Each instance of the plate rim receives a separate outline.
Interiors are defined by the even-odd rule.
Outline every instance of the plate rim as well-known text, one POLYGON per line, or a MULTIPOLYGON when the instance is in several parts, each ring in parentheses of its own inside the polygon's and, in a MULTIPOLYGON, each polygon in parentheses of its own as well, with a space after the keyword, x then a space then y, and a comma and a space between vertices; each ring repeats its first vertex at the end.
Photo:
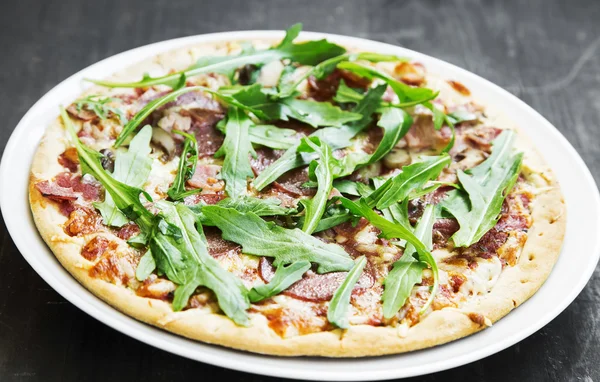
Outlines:
MULTIPOLYGON (((279 377, 321 380, 349 380, 405 378, 450 369, 478 360, 505 349, 531 335, 547 324, 571 304, 591 278, 600 257, 600 237, 596 242, 582 276, 561 303, 538 318, 537 322, 498 342, 460 356, 454 357, 425 366, 421 365, 412 368, 370 371, 368 376, 353 371, 344 373, 337 371, 323 375, 324 371, 307 368, 294 369, 295 375, 290 375, 290 368, 270 364, 267 369, 260 364, 251 362, 252 358, 275 360, 278 365, 289 358, 248 353, 193 341, 148 325, 127 316, 93 295, 82 286, 67 272, 68 277, 85 291, 80 293, 69 290, 60 276, 45 270, 34 254, 28 253, 27 245, 17 231, 18 216, 7 216, 6 211, 11 193, 6 182, 0 182, 0 205, 7 229, 19 252, 42 279, 67 300, 89 315, 118 331, 147 344, 184 357, 235 370, 279 377), (182 346, 182 340, 207 349, 206 354, 188 354, 182 346), (232 364, 226 354, 240 354, 249 361, 232 364), (146 330, 164 333, 156 339, 144 337, 146 330), (110 317, 98 307, 103 306, 123 317, 110 317), (92 296, 95 301, 86 301, 87 295, 92 296), (174 335, 170 342, 163 340, 174 335)), ((138 57, 137 61, 187 45, 211 42, 246 39, 282 38, 284 30, 244 30, 194 35, 157 42, 124 51, 103 59, 78 71, 56 85, 31 106, 18 123, 6 144, 0 165, 0 180, 7 178, 11 158, 18 157, 16 144, 38 109, 63 87, 92 71, 102 72, 101 68, 124 57, 147 51, 152 53, 138 57)), ((593 194, 593 207, 600 212, 600 197, 597 186, 589 169, 581 157, 567 139, 548 121, 539 113, 514 95, 484 78, 450 63, 413 50, 373 40, 328 33, 301 32, 300 39, 326 38, 348 46, 357 45, 373 45, 375 51, 388 50, 403 51, 403 55, 424 59, 438 66, 447 67, 467 78, 499 93, 502 98, 518 105, 546 126, 583 172, 585 185, 593 194)), ((34 224, 29 235, 39 236, 34 224)), ((596 214, 596 226, 600 226, 600 214, 596 214)), ((105 77, 113 72, 104 70, 105 77)), ((24 195, 24 201, 29 208, 28 200, 24 195)), ((401 354, 384 357, 401 357, 401 354)), ((427 352, 434 348, 417 351, 427 352)), ((32 158, 25 158, 30 164, 32 158)), ((323 359, 311 359, 318 362, 323 359)), ((544 284, 536 294, 542 290, 544 284)))

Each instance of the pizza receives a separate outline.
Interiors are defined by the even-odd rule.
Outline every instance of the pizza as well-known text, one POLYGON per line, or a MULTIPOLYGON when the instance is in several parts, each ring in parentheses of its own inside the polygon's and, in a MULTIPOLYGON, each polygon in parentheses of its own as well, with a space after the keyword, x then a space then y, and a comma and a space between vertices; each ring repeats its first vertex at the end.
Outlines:
POLYGON ((545 281, 558 257, 565 232, 565 206, 557 180, 529 140, 507 116, 479 102, 467 86, 439 73, 429 73, 422 63, 401 57, 343 47, 326 40, 297 42, 300 24, 288 29, 283 40, 225 41, 186 47, 158 55, 104 79, 89 80, 95 84, 57 113, 61 115, 48 127, 32 162, 29 192, 32 213, 39 232, 59 261, 81 284, 109 304, 138 320, 195 340, 258 353, 288 356, 356 357, 400 353, 445 343, 487 328, 528 299, 545 281))

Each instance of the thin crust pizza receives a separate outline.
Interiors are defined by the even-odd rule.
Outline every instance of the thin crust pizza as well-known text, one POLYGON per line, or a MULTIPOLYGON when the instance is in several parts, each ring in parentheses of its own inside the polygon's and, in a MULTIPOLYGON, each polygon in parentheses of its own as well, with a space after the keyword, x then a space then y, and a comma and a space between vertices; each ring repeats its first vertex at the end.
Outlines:
POLYGON ((100 81, 65 108, 47 130, 33 159, 29 191, 31 209, 40 234, 61 263, 81 284, 108 303, 134 318, 189 338, 253 352, 286 356, 359 357, 405 352, 445 343, 487 328, 532 296, 547 278, 560 252, 566 224, 564 201, 554 175, 520 129, 491 106, 478 103, 466 86, 405 58, 342 47, 325 40, 296 42, 301 26, 295 24, 281 41, 230 41, 188 47, 164 53, 100 81))

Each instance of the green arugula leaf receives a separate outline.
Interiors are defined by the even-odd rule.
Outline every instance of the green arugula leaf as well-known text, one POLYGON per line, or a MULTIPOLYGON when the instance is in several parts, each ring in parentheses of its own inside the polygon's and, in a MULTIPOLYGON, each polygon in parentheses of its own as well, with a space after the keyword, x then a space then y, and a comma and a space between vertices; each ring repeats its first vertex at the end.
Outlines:
POLYGON ((187 190, 185 187, 186 181, 192 178, 195 172, 198 159, 198 148, 195 136, 178 130, 173 130, 174 133, 184 136, 185 140, 179 162, 178 169, 174 182, 168 190, 167 194, 173 201, 181 200, 188 196, 195 194, 201 191, 201 189, 187 190))
MULTIPOLYGON (((117 152, 115 162, 115 167, 112 176, 115 179, 132 187, 141 188, 148 178, 150 173, 153 160, 149 155, 151 151, 150 142, 152 135, 152 129, 148 124, 132 139, 127 152, 117 152)), ((119 210, 113 201, 111 195, 107 191, 104 202, 97 202, 93 203, 94 207, 98 209, 102 215, 104 224, 111 226, 120 227, 128 223, 129 219, 119 210)))
POLYGON ((373 62, 392 61, 401 61, 402 59, 396 56, 364 52, 363 53, 349 54, 344 54, 336 56, 321 62, 305 72, 293 82, 286 81, 283 79, 279 85, 279 89, 278 98, 286 98, 294 94, 297 87, 306 79, 311 76, 314 76, 318 79, 323 78, 334 70, 338 63, 345 61, 365 60, 373 62))
POLYGON ((124 113, 121 109, 108 105, 112 102, 122 102, 121 98, 109 97, 104 97, 100 95, 91 95, 74 101, 75 108, 79 112, 85 109, 92 111, 103 120, 109 119, 111 113, 119 119, 121 123, 126 123, 127 119, 124 113))
MULTIPOLYGON (((223 312, 237 324, 244 325, 249 322, 246 310, 250 305, 247 295, 248 292, 241 281, 221 267, 217 261, 208 253, 206 240, 202 233, 202 228, 192 211, 182 204, 175 205, 166 201, 160 201, 155 204, 161 211, 160 217, 155 216, 143 206, 140 200, 140 194, 145 194, 150 201, 149 195, 142 190, 128 185, 115 179, 101 166, 99 153, 83 145, 77 136, 75 129, 64 108, 61 108, 61 115, 66 128, 77 150, 83 172, 93 175, 104 187, 111 196, 117 206, 129 219, 134 220, 141 230, 144 240, 137 240, 141 243, 149 242, 151 253, 158 271, 167 275, 168 279, 179 285, 174 294, 173 309, 177 312, 185 307, 189 298, 198 286, 205 286, 213 291, 223 312)), ((139 272, 139 278, 147 277, 152 267, 152 261, 146 258, 139 272)))
MULTIPOLYGON (((384 281, 384 291, 382 296, 384 317, 388 319, 392 318, 400 309, 405 304, 406 300, 410 295, 415 284, 422 282, 422 271, 427 267, 427 263, 416 260, 413 256, 416 252, 414 245, 407 243, 403 256, 397 261, 393 265, 392 269, 384 281)), ((425 209, 422 216, 414 230, 414 234, 425 246, 430 251, 433 246, 432 241, 433 225, 435 221, 434 205, 428 205, 425 209)))
MULTIPOLYGON (((335 96, 334 96, 333 100, 339 103, 357 103, 361 101, 364 96, 364 94, 355 89, 348 87, 344 81, 345 80, 341 80, 335 96)), ((412 106, 422 102, 424 100, 418 100, 416 101, 409 101, 397 103, 393 103, 381 101, 378 110, 379 111, 383 108, 387 108, 391 107, 398 108, 404 108, 412 106)), ((435 92, 431 94, 430 99, 435 99, 440 92, 435 92)), ((426 101, 425 104, 429 104, 426 101)))
POLYGON ((377 148, 374 153, 370 154, 361 151, 349 153, 339 160, 340 164, 338 172, 335 174, 335 178, 349 175, 359 168, 379 161, 393 149, 401 138, 408 132, 412 124, 412 117, 402 109, 388 107, 382 109, 382 114, 378 122, 378 126, 384 129, 384 134, 377 148))
POLYGON ((347 70, 367 79, 379 78, 388 84, 398 96, 401 103, 405 103, 409 106, 423 103, 435 98, 439 93, 427 88, 413 87, 407 85, 402 82, 397 80, 373 67, 354 62, 343 62, 338 64, 338 68, 347 70))
POLYGON ((321 102, 289 98, 281 101, 285 115, 282 119, 287 120, 287 116, 308 124, 314 127, 322 126, 341 127, 346 123, 358 120, 362 118, 361 114, 345 111, 336 106, 328 102, 321 102))
POLYGON ((303 200, 306 209, 302 230, 308 234, 312 234, 316 228, 326 208, 327 202, 332 189, 333 179, 333 173, 332 169, 336 164, 336 159, 332 157, 332 153, 331 148, 327 145, 322 143, 320 139, 316 138, 303 138, 298 149, 299 152, 316 152, 319 156, 319 161, 311 161, 309 173, 317 179, 318 187, 317 192, 312 199, 303 200))
MULTIPOLYGON (((231 208, 243 213, 251 212, 259 216, 285 216, 297 213, 296 209, 281 206, 281 201, 276 198, 270 198, 262 199, 245 195, 235 199, 227 198, 218 202, 217 205, 224 208, 231 208)), ((196 215, 203 225, 208 226, 215 226, 202 212, 202 208, 207 205, 203 203, 199 203, 189 207, 196 215)))
POLYGON ((187 304, 190 297, 199 286, 204 286, 212 290, 216 295, 219 306, 224 313, 239 325, 248 325, 249 319, 246 310, 250 306, 247 290, 240 279, 223 268, 208 252, 208 246, 200 225, 195 218, 194 214, 183 204, 174 204, 164 201, 160 201, 155 204, 161 211, 161 215, 167 223, 178 228, 182 235, 179 239, 175 236, 158 231, 150 243, 151 248, 158 270, 163 273, 178 286, 174 293, 173 306, 174 311, 182 310, 187 304))
POLYGON ((421 161, 403 167, 403 172, 393 178, 389 178, 382 186, 377 188, 367 199, 370 205, 374 202, 376 207, 381 210, 388 207, 397 202, 405 199, 413 190, 420 189, 429 181, 437 178, 443 169, 451 163, 451 158, 446 154, 439 156, 423 157, 421 161))
MULTIPOLYGON (((385 86, 383 85, 370 90, 364 98, 356 106, 352 111, 356 113, 362 115, 361 119, 350 123, 340 128, 328 127, 317 130, 309 137, 318 137, 323 142, 328 145, 334 150, 350 146, 352 143, 351 139, 354 137, 371 123, 372 119, 372 115, 375 111, 385 90, 385 86)), ((290 148, 276 161, 264 170, 259 175, 253 182, 254 187, 259 191, 261 190, 287 172, 294 169, 308 164, 318 156, 315 154, 297 153, 298 144, 290 148)))
POLYGON ((115 205, 130 220, 134 220, 142 232, 148 236, 153 232, 155 225, 155 216, 144 207, 140 200, 140 195, 143 194, 148 200, 152 200, 146 192, 139 188, 130 186, 115 179, 103 168, 100 161, 102 155, 96 151, 82 144, 78 137, 72 122, 67 114, 65 109, 61 106, 61 116, 65 127, 77 151, 82 171, 82 174, 90 174, 103 185, 105 189, 110 195, 115 205))
POLYGON ((427 268, 427 264, 423 262, 417 261, 411 256, 407 256, 403 255, 401 259, 395 262, 392 269, 389 273, 384 282, 384 291, 382 296, 383 304, 383 312, 384 318, 389 319, 395 316, 405 303, 407 299, 410 295, 415 284, 422 282, 422 271, 427 268))
POLYGON ((406 240, 406 242, 413 245, 418 254, 419 260, 428 264, 431 268, 433 274, 434 282, 429 299, 419 313, 425 312, 433 301, 437 292, 439 285, 439 279, 438 268, 435 260, 425 245, 412 233, 410 228, 389 221, 373 211, 365 199, 360 199, 357 203, 345 198, 339 198, 340 202, 354 214, 365 218, 374 226, 381 231, 380 237, 387 239, 392 239, 394 238, 406 240))
POLYGON ((215 154, 215 158, 225 157, 222 168, 221 175, 222 179, 225 180, 225 189, 230 198, 237 198, 247 193, 247 179, 255 177, 250 162, 249 154, 256 155, 252 147, 249 137, 249 129, 252 124, 251 120, 243 113, 238 109, 234 107, 230 107, 227 114, 226 130, 225 139, 221 147, 215 154))
POLYGON ((335 292, 329 304, 327 316, 328 321, 340 328, 345 329, 349 328, 348 311, 352 291, 362 272, 367 262, 366 257, 361 255, 356 261, 354 265, 339 288, 335 292))
POLYGON ((250 212, 243 213, 231 208, 227 208, 217 205, 209 205, 202 208, 202 213, 216 226, 221 230, 223 239, 232 241, 241 245, 244 253, 259 256, 273 257, 275 266, 286 264, 301 260, 305 260, 318 264, 317 272, 322 273, 334 271, 348 271, 352 266, 353 262, 347 253, 338 245, 324 243, 318 239, 297 229, 286 229, 271 223, 266 222, 254 213, 250 212))
POLYGON ((139 281, 143 281, 147 279, 150 275, 156 268, 156 264, 154 258, 150 249, 141 257, 139 264, 136 269, 136 279, 139 281))
POLYGON ((302 278, 305 272, 311 268, 310 262, 306 261, 298 261, 285 266, 280 264, 277 268, 272 280, 267 284, 256 286, 251 289, 249 293, 249 298, 251 302, 258 302, 276 295, 280 293, 302 278))
POLYGON ((492 154, 481 164, 465 172, 458 170, 457 175, 463 190, 454 190, 448 193, 448 197, 441 203, 441 207, 452 215, 458 220, 460 228, 452 237, 455 245, 459 247, 469 246, 479 241, 483 235, 497 223, 505 197, 511 190, 519 175, 523 153, 514 154, 512 148, 516 135, 514 131, 504 130, 493 142, 492 154))
MULTIPOLYGON (((316 227, 313 232, 314 233, 320 232, 336 226, 351 220, 355 217, 351 214, 350 214, 348 209, 347 209, 341 205, 335 203, 336 198, 332 198, 327 204, 325 212, 319 221, 316 227)), ((305 216, 301 216, 297 221, 296 226, 301 226, 304 224, 305 216)))
POLYGON ((147 75, 140 81, 127 83, 121 83, 98 80, 87 80, 96 84, 107 87, 119 87, 142 88, 157 85, 166 85, 172 87, 179 83, 181 77, 184 76, 188 78, 202 73, 220 73, 230 76, 238 69, 248 64, 261 65, 277 60, 286 59, 305 65, 315 65, 322 61, 345 53, 345 49, 337 45, 324 40, 306 42, 294 45, 293 41, 297 36, 302 28, 302 24, 296 24, 289 28, 283 41, 277 46, 267 50, 246 49, 236 56, 201 57, 196 63, 184 71, 154 78, 147 75))
POLYGON ((249 128, 249 138, 252 143, 275 149, 287 149, 296 144, 298 140, 296 134, 298 133, 292 129, 281 128, 271 125, 255 125, 249 128))
POLYGON ((185 88, 182 88, 169 93, 162 97, 156 99, 150 102, 143 108, 126 124, 114 143, 114 147, 117 148, 124 143, 130 134, 134 132, 137 127, 155 110, 160 107, 176 99, 181 95, 192 91, 203 90, 203 87, 189 87, 185 88))

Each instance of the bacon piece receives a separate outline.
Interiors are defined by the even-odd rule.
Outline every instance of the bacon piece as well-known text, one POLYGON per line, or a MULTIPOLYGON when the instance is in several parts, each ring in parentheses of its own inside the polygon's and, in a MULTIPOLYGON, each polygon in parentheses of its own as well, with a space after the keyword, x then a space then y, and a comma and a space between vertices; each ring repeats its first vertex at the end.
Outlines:
POLYGON ((159 110, 165 110, 177 106, 186 106, 194 103, 193 108, 208 111, 213 111, 223 115, 224 109, 219 102, 207 96, 204 92, 192 91, 181 95, 175 100, 168 103, 161 107, 159 110))
MULTIPOLYGON (((309 270, 302 279, 295 283, 283 292, 283 294, 305 301, 318 302, 329 301, 347 276, 347 272, 334 272, 319 274, 309 270)), ((362 273, 353 290, 353 295, 361 294, 367 289, 374 285, 375 279, 370 264, 362 273)), ((261 257, 259 264, 259 275, 265 282, 269 282, 275 274, 275 270, 270 261, 266 257, 261 257)))
POLYGON ((179 112, 183 115, 189 115, 192 120, 190 128, 190 131, 194 133, 198 143, 199 157, 212 156, 218 150, 224 141, 224 137, 222 133, 216 129, 216 125, 220 120, 224 118, 224 113, 212 110, 204 109, 192 109, 188 110, 182 110, 179 112))
POLYGON ((465 141, 473 145, 474 147, 484 151, 490 152, 492 147, 491 143, 502 131, 501 129, 493 127, 482 126, 474 129, 466 133, 464 136, 465 141))
POLYGON ((34 185, 43 196, 55 201, 61 202, 62 201, 73 201, 77 199, 78 195, 70 187, 68 188, 62 187, 54 182, 50 184, 50 182, 46 180, 39 182, 34 185))
POLYGON ((116 236, 123 240, 128 240, 133 237, 140 233, 140 229, 138 225, 132 222, 129 223, 121 227, 115 232, 116 236))
POLYGON ((470 91, 466 86, 461 83, 457 81, 451 80, 447 80, 448 84, 455 90, 459 93, 465 96, 469 96, 471 93, 470 91))
POLYGON ((62 166, 66 168, 71 172, 76 172, 78 168, 79 160, 78 156, 77 151, 74 147, 69 147, 64 152, 59 155, 58 159, 58 163, 62 166))
POLYGON ((83 107, 79 110, 77 110, 77 108, 75 104, 71 104, 66 109, 69 114, 74 117, 81 120, 86 121, 91 121, 96 119, 99 118, 95 112, 87 109, 88 108, 83 107))
POLYGON ((230 255, 236 255, 241 254, 241 246, 233 242, 222 239, 222 234, 220 230, 216 228, 212 227, 204 227, 204 233, 208 244, 208 248, 209 252, 213 257, 217 257, 229 254, 230 255))
POLYGON ((252 169, 257 177, 262 171, 273 163, 284 154, 284 150, 275 150, 268 148, 264 147, 256 148, 256 157, 251 157, 250 161, 252 169))
POLYGON ((82 194, 84 199, 90 201, 96 201, 100 199, 100 184, 96 183, 88 182, 84 181, 80 175, 71 174, 67 172, 63 172, 58 174, 55 179, 56 183, 60 186, 66 188, 70 188, 74 191, 82 194))
POLYGON ((354 74, 340 69, 336 69, 331 73, 318 81, 314 76, 310 76, 308 79, 309 90, 308 95, 317 101, 322 102, 331 100, 335 95, 339 86, 339 84, 342 79, 345 81, 346 85, 352 88, 358 88, 367 89, 370 83, 370 81, 354 74))
POLYGON ((435 249, 442 248, 446 246, 449 239, 453 234, 459 230, 459 225, 456 219, 444 218, 438 220, 434 223, 433 230, 433 243, 435 249))
POLYGON ((184 204, 189 206, 199 204, 201 201, 209 205, 213 205, 226 198, 226 195, 222 193, 216 194, 196 194, 188 196, 184 198, 184 204))
POLYGON ((435 130, 431 115, 430 116, 421 115, 416 117, 413 124, 404 138, 408 147, 414 149, 418 149, 431 148, 438 149, 442 148, 449 143, 451 136, 451 131, 447 126, 443 126, 441 130, 435 130))
POLYGON ((467 281, 467 279, 464 275, 460 274, 451 274, 449 278, 449 285, 451 286, 454 293, 458 293, 458 290, 459 292, 461 286, 467 281))
POLYGON ((94 261, 104 253, 107 249, 111 243, 115 244, 106 238, 102 236, 96 236, 91 240, 82 248, 81 252, 81 256, 90 261, 94 261))
POLYGON ((102 220, 101 216, 96 211, 86 207, 77 206, 71 213, 65 225, 64 230, 69 236, 79 236, 95 232, 100 228, 102 220))
POLYGON ((316 189, 312 188, 303 187, 303 184, 309 181, 308 168, 298 168, 288 172, 280 177, 277 181, 273 182, 273 187, 279 190, 287 193, 292 196, 296 197, 300 197, 304 195, 310 196, 315 194, 316 189))
POLYGON ((223 190, 224 186, 223 182, 216 178, 221 170, 221 166, 209 164, 200 164, 196 166, 195 172, 192 177, 192 178, 187 181, 187 185, 195 189, 201 189, 204 191, 215 193, 223 190))

